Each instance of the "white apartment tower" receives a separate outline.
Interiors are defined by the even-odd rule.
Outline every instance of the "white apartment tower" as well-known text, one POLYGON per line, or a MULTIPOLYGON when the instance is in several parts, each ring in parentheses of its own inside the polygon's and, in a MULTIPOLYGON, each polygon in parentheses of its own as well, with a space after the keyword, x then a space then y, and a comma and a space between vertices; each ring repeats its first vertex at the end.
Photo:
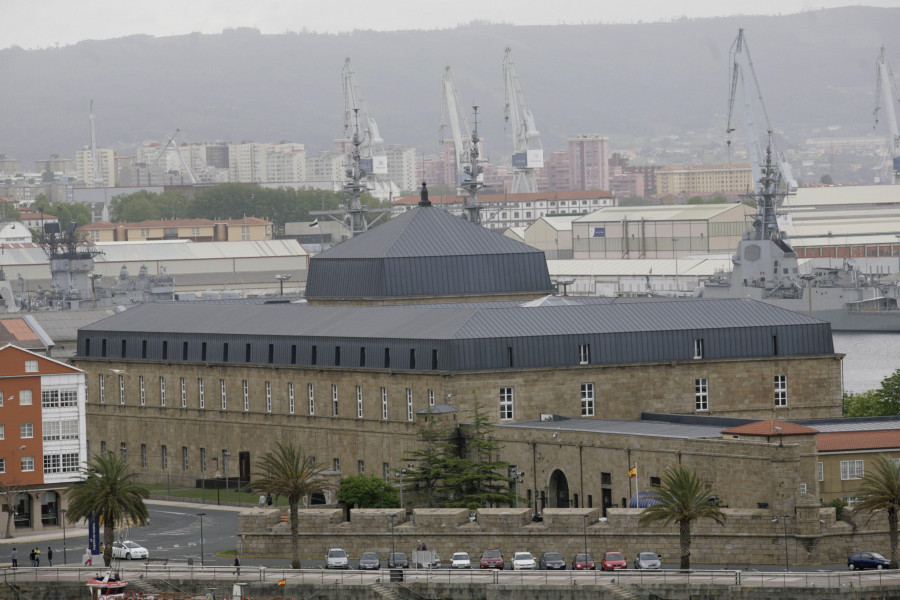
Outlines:
POLYGON ((85 187, 112 187, 116 186, 115 165, 115 152, 111 149, 98 148, 96 152, 98 164, 97 173, 97 181, 95 181, 94 162, 90 147, 75 151, 75 168, 78 181, 84 182, 85 187))

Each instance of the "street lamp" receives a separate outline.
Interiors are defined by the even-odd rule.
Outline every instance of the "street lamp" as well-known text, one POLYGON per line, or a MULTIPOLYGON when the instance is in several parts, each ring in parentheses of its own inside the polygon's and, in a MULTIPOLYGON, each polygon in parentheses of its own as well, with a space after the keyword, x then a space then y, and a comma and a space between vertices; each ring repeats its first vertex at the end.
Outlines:
POLYGON ((786 572, 789 572, 789 563, 788 542, 786 524, 787 519, 792 517, 792 515, 786 514, 776 515, 772 520, 773 523, 777 523, 780 517, 783 521, 784 532, 785 554, 785 558, 786 572))
POLYGON ((215 476, 217 481, 216 485, 217 499, 217 505, 220 505, 220 484, 221 474, 219 470, 218 457, 212 457, 212 459, 216 464, 216 469, 215 476))
POLYGON ((519 502, 518 487, 519 483, 523 483, 525 474, 524 472, 519 471, 516 465, 510 466, 510 477, 512 477, 514 481, 515 504, 515 508, 519 508, 519 502))
POLYGON ((586 526, 587 520, 590 515, 588 514, 582 514, 583 522, 583 532, 584 548, 584 552, 586 556, 588 552, 586 533, 586 526))
POLYGON ((232 454, 228 451, 223 449, 222 453, 223 457, 223 469, 224 475, 226 482, 226 494, 229 490, 229 480, 227 466, 228 468, 228 458, 232 454))
POLYGON ((399 479, 399 494, 400 508, 403 509, 403 476, 408 470, 401 468, 396 474, 399 479))
POLYGON ((202 567, 204 563, 204 547, 203 524, 203 518, 206 514, 205 512, 201 512, 196 514, 200 519, 200 537, 201 555, 201 559, 200 563, 202 567))
POLYGON ((63 559, 63 565, 67 564, 66 541, 66 526, 65 515, 68 509, 65 508, 61 508, 60 512, 62 516, 63 534, 64 534, 63 543, 64 558, 63 559))
POLYGON ((393 566, 394 556, 394 519, 398 516, 396 512, 388 515, 391 521, 391 552, 388 564, 389 569, 393 566))
POLYGON ((280 296, 284 296, 283 290, 284 282, 292 278, 292 274, 276 274, 275 277, 279 282, 280 286, 280 296))

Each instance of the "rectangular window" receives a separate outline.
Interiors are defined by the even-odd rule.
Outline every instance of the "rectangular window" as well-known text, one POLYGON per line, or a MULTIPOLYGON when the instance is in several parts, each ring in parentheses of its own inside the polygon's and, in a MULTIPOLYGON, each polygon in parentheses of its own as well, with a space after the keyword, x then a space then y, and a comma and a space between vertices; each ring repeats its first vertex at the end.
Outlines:
POLYGON ((338 389, 336 384, 332 384, 332 400, 333 416, 338 416, 338 389))
POLYGON ((409 369, 415 369, 416 367, 416 360, 415 349, 410 349, 409 356, 409 369))
POLYGON ((704 339, 695 339, 693 345, 693 359, 702 359, 704 356, 703 348, 704 344, 704 339))
POLYGON ((141 444, 141 468, 147 468, 148 464, 147 452, 147 448, 146 444, 141 444))
POLYGON ((382 420, 388 420, 388 401, 386 387, 381 387, 381 393, 382 415, 382 420))
POLYGON ((580 344, 579 347, 579 364, 585 365, 590 363, 590 344, 580 344))
POLYGON ((226 382, 224 379, 220 379, 221 406, 221 410, 227 410, 227 395, 226 382))
POLYGON ((294 386, 293 382, 288 382, 289 413, 294 415, 295 409, 295 401, 294 386))
POLYGON ((120 455, 123 461, 127 461, 127 446, 125 442, 121 442, 123 443, 120 443, 120 455))
POLYGON ((697 378, 695 381, 695 410, 702 411, 708 410, 708 378, 697 378))
POLYGON ((165 385, 165 377, 161 376, 159 379, 160 399, 160 406, 166 406, 165 385))
POLYGON ((435 393, 433 389, 429 389, 428 392, 428 396, 429 406, 434 406, 435 404, 435 393))
POLYGON ((365 467, 364 460, 358 460, 358 472, 360 475, 364 475, 365 471, 365 467))
POLYGON ((5 458, 0 458, 0 473, 6 473, 5 458))
POLYGON ((341 348, 340 346, 336 346, 334 350, 334 365, 336 366, 340 366, 341 362, 341 348))
POLYGON ((438 356, 438 350, 433 348, 432 353, 432 364, 431 369, 433 370, 437 370, 439 365, 438 356))
POLYGON ((163 469, 168 469, 167 447, 166 445, 161 445, 161 465, 163 469))
POLYGON ((864 475, 864 460, 848 460, 840 462, 841 474, 841 480, 849 480, 862 479, 864 475))
POLYGON ((309 411, 309 415, 314 415, 315 413, 314 384, 310 383, 308 385, 308 395, 309 411))
POLYGON ((3 405, 4 400, 3 396, 3 392, 1 390, 0 392, 0 407, 4 406, 3 405))
POLYGON ((384 368, 390 368, 390 348, 385 348, 384 351, 384 359, 383 364, 384 368))
POLYGON ((188 449, 185 445, 182 448, 182 453, 183 471, 187 472, 189 467, 188 458, 188 449))
POLYGON ((318 346, 314 345, 311 348, 311 355, 310 364, 314 366, 317 365, 317 347, 318 346))
POLYGON ((800 486, 800 494, 802 495, 806 495, 808 491, 808 487, 806 483, 801 483, 800 486))
POLYGON ((0 424, 0 440, 5 440, 5 424, 0 424))
POLYGON ((125 404, 125 382, 124 375, 118 375, 119 390, 120 404, 123 405, 125 404))
POLYGON ((251 360, 252 355, 251 348, 251 344, 247 343, 245 347, 245 362, 249 363, 251 360))
POLYGON ((184 341, 183 344, 182 360, 186 361, 188 360, 189 348, 188 342, 184 341))
POLYGON ((201 409, 205 408, 204 380, 202 378, 198 378, 198 392, 199 408, 201 409))
POLYGON ((357 418, 363 418, 363 400, 361 386, 356 386, 357 413, 357 418))
POLYGON ((229 343, 223 343, 223 359, 222 357, 223 362, 228 362, 229 347, 229 343))
POLYGON ((59 455, 44 455, 43 460, 43 471, 45 474, 50 473, 59 473, 61 469, 61 463, 59 455))
POLYGON ((776 407, 783 407, 787 406, 787 375, 785 374, 774 376, 774 401, 776 407))
POLYGON ((407 406, 407 421, 413 421, 413 401, 411 388, 406 388, 407 406))
POLYGON ((364 347, 360 347, 359 362, 359 366, 361 367, 365 367, 366 365, 366 348, 364 347))
MULTIPOLYGON (((98 377, 99 401, 102 405, 105 403, 105 383, 103 374, 99 374, 98 377)), ((20 405, 22 401, 22 396, 20 392, 20 405)))
POLYGON ((817 465, 817 471, 818 481, 824 481, 824 466, 823 462, 818 462, 817 465))
POLYGON ((272 410, 272 395, 271 382, 266 380, 265 385, 266 412, 271 414, 272 410))
POLYGON ((34 456, 26 456, 22 457, 20 463, 22 472, 34 472, 34 456))
POLYGON ((339 458, 334 458, 333 461, 333 471, 335 471, 339 472, 340 470, 340 462, 339 458))
POLYGON ((582 416, 595 416, 594 388, 594 383, 581 383, 581 412, 582 416))
POLYGON ((184 377, 180 377, 181 400, 181 407, 186 409, 186 382, 184 377))
POLYGON ((61 456, 62 472, 66 473, 71 472, 76 472, 80 471, 79 453, 66 453, 61 456))
POLYGON ((242 380, 243 394, 243 411, 249 411, 249 386, 247 380, 242 380))
POLYGON ((34 373, 38 372, 38 360, 25 360, 25 373, 34 373))
POLYGON ((141 407, 146 405, 146 394, 144 377, 142 374, 139 378, 139 383, 140 403, 141 407))
POLYGON ((513 419, 514 413, 514 393, 512 387, 504 387, 500 389, 500 416, 501 420, 509 420, 513 419))
POLYGON ((207 342, 202 342, 201 347, 201 361, 206 362, 207 358, 207 342))
POLYGON ((22 423, 20 426, 20 438, 24 439, 33 438, 33 423, 22 423))
POLYGON ((147 358, 148 344, 147 340, 142 340, 141 349, 141 356, 142 360, 147 358))

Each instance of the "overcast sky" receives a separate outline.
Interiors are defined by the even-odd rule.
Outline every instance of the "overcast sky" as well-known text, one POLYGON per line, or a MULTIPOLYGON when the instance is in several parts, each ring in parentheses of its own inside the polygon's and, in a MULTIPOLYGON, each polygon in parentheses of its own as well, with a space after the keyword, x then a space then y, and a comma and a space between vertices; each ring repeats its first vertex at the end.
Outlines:
POLYGON ((162 36, 192 33, 220 33, 224 28, 253 27, 264 33, 280 33, 303 30, 332 33, 363 29, 385 30, 449 28, 476 20, 523 25, 543 24, 626 23, 745 14, 787 14, 850 5, 896 7, 900 0, 735 0, 638 0, 634 1, 600 0, 309 0, 153 0, 146 2, 131 0, 0 0, 0 49, 15 45, 28 49, 71 44, 88 39, 109 39, 135 34, 162 36))

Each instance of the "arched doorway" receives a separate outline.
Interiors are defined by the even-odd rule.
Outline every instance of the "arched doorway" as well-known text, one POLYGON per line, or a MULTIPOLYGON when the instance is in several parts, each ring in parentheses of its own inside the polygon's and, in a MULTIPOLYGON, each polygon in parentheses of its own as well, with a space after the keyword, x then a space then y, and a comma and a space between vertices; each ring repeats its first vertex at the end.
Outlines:
POLYGON ((59 510, 59 495, 54 491, 46 491, 41 496, 41 521, 43 525, 58 525, 59 510))
POLYGON ((16 528, 28 528, 33 526, 32 519, 32 512, 33 508, 31 495, 27 493, 20 493, 16 495, 14 503, 15 510, 14 519, 14 524, 16 528))
POLYGON ((569 508, 570 504, 568 480, 562 471, 557 469, 552 474, 550 478, 549 489, 549 502, 551 508, 569 508))

